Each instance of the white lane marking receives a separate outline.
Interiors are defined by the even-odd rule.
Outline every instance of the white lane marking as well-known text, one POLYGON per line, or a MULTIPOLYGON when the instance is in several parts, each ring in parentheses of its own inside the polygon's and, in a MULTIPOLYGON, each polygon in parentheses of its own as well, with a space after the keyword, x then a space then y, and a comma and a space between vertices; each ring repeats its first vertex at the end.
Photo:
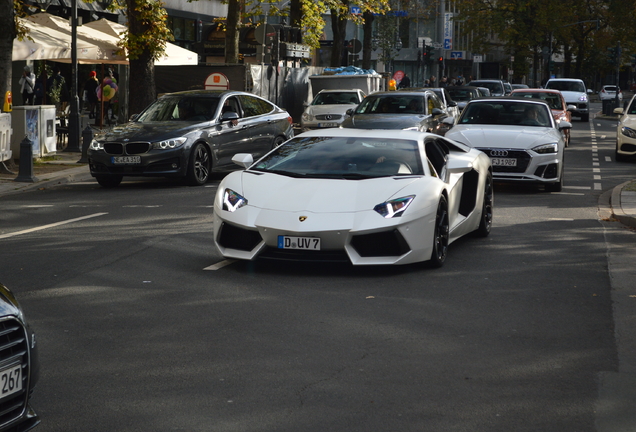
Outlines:
POLYGON ((563 186, 564 189, 576 189, 585 190, 589 190, 592 188, 588 186, 563 186))
POLYGON ((594 183, 594 190, 599 190, 603 189, 601 187, 601 183, 594 183))
POLYGON ((121 207, 124 208, 155 208, 162 207, 162 205, 125 205, 121 207))
POLYGON ((109 213, 97 213, 95 214, 89 215, 77 218, 59 222, 38 227, 16 232, 0 235, 0 239, 8 238, 20 235, 38 231, 59 226, 75 222, 108 214, 109 213))
POLYGON ((594 176, 594 180, 602 180, 601 175, 594 175, 593 178, 594 176))
POLYGON ((548 218, 548 220, 555 221, 574 221, 574 218, 548 218))
POLYGON ((606 135, 601 135, 601 139, 605 139, 606 137, 606 135))
POLYGON ((605 156, 605 161, 607 162, 611 162, 611 157, 609 156, 605 156))
POLYGON ((593 173, 600 173, 600 168, 593 168, 593 173))
POLYGON ((24 208, 44 208, 53 207, 53 205, 25 205, 24 208))
POLYGON ((578 196, 583 196, 586 195, 582 193, 564 192, 551 192, 551 194, 560 195, 578 196))
POLYGON ((218 270, 233 263, 237 261, 237 260, 232 259, 229 259, 222 261, 211 266, 205 268, 202 270, 211 270, 213 271, 218 270))

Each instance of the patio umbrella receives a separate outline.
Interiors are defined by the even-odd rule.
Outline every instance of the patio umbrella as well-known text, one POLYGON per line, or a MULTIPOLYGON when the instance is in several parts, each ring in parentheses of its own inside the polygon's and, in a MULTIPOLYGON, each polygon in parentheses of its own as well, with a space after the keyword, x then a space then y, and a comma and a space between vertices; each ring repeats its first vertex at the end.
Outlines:
MULTIPOLYGON (((155 66, 198 65, 198 54, 174 44, 167 42, 166 45, 166 49, 163 57, 155 62, 155 66)), ((114 37, 121 38, 123 33, 129 29, 125 26, 103 18, 99 20, 93 21, 82 26, 91 28, 114 37)))

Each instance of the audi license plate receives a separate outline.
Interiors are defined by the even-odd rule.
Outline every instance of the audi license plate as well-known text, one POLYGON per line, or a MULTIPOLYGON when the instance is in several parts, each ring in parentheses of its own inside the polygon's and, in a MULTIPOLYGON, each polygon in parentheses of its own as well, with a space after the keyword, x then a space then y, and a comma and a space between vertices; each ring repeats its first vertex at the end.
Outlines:
POLYGON ((513 167, 517 166, 517 159, 513 158, 491 158, 491 162, 492 166, 508 166, 513 167))
POLYGON ((339 125, 336 123, 319 123, 318 126, 323 128, 327 128, 336 127, 339 125))
POLYGON ((18 392, 22 390, 22 367, 19 363, 11 366, 0 371, 0 398, 3 398, 12 394, 18 392))
POLYGON ((113 156, 115 157, 111 157, 111 161, 113 164, 122 165, 141 164, 141 156, 113 156))
POLYGON ((288 249, 311 250, 320 250, 320 238, 312 237, 279 236, 278 237, 278 249, 288 249))

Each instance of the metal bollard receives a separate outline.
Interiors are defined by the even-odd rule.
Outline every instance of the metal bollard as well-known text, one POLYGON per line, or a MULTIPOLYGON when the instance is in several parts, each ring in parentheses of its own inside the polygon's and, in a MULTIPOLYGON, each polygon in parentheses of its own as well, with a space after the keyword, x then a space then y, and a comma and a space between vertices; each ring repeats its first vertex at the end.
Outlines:
POLYGON ((33 183, 39 180, 33 175, 33 145, 31 140, 26 136, 20 144, 20 157, 19 172, 18 177, 15 178, 14 181, 21 182, 29 182, 33 183))
POLYGON ((93 131, 92 131, 91 127, 87 125, 85 129, 82 132, 82 145, 81 152, 82 152, 80 160, 76 163, 88 163, 88 159, 87 155, 88 149, 94 137, 93 131))

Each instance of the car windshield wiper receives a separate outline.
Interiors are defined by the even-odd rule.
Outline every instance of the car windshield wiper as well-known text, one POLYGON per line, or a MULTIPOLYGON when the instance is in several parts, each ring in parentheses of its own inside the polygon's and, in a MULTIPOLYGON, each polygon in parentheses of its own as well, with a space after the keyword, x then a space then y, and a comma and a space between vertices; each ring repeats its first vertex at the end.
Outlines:
POLYGON ((277 174, 290 177, 296 178, 300 178, 308 176, 304 173, 301 173, 292 171, 280 170, 268 170, 254 169, 255 171, 259 171, 268 173, 277 174))

